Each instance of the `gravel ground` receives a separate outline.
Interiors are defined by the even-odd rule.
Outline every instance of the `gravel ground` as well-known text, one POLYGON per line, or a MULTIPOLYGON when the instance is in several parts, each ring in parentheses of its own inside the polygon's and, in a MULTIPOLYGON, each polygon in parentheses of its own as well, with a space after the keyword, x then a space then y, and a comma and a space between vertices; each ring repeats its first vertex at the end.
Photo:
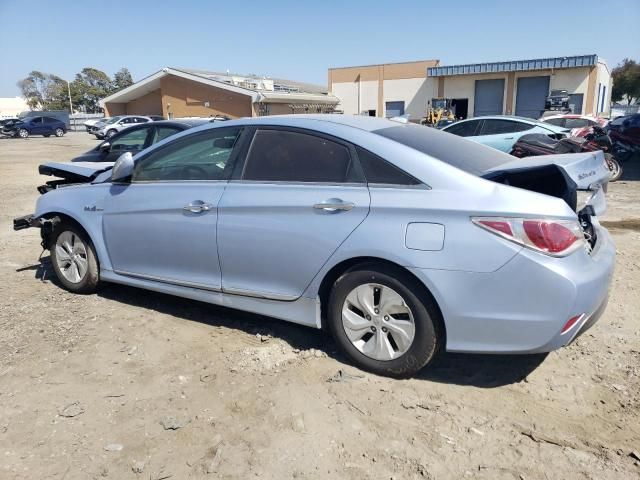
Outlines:
POLYGON ((38 230, 11 231, 11 218, 32 212, 38 194, 34 188, 45 180, 37 174, 37 165, 45 159, 65 161, 97 143, 85 133, 71 133, 62 138, 0 139, 0 346, 0 479, 103 479, 263 478, 432 479, 628 479, 640 477, 640 335, 638 325, 640 305, 640 170, 627 163, 625 179, 609 187, 609 212, 603 219, 611 229, 618 248, 617 266, 608 309, 598 324, 569 347, 545 356, 491 356, 443 354, 432 367, 409 380, 398 381, 363 373, 344 362, 330 339, 320 332, 258 316, 122 286, 106 285, 96 295, 76 296, 62 290, 52 277, 47 251, 41 255, 38 230))

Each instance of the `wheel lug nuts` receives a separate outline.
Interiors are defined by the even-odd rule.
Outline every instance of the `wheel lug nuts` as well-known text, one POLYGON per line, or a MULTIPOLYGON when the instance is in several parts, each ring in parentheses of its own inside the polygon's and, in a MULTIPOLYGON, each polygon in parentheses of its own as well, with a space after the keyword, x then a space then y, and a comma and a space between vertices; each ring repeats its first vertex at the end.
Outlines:
POLYGON ((384 319, 384 320, 388 321, 389 320, 389 316, 386 316, 385 314, 384 319))
POLYGON ((385 327, 383 327, 382 330, 385 334, 386 333, 388 332, 388 329, 385 327))
POLYGON ((374 309, 374 311, 377 315, 379 313, 379 309, 375 308, 377 309, 374 309))
POLYGON ((366 315, 366 319, 369 320, 371 320, 371 316, 370 315, 366 315))
POLYGON ((376 327, 374 326, 372 326, 371 329, 372 332, 376 332, 376 327))

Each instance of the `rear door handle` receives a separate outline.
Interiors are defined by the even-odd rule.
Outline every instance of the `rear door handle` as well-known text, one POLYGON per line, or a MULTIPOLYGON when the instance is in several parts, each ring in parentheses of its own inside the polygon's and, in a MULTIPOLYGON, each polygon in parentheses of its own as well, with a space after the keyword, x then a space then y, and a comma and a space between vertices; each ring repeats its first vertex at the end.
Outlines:
POLYGON ((200 200, 196 200, 183 207, 183 210, 193 213, 200 213, 208 211, 212 209, 213 205, 200 200))
POLYGON ((342 211, 348 211, 352 209, 355 205, 351 202, 345 202, 341 199, 337 198, 331 198, 320 203, 314 204, 313 207, 315 209, 321 209, 329 212, 342 211))

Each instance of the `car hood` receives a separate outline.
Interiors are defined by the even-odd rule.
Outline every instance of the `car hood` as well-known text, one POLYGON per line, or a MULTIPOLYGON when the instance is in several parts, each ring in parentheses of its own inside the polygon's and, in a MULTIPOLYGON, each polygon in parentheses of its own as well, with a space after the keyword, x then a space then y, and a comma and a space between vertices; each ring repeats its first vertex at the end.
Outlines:
POLYGON ((92 181, 101 173, 111 169, 115 163, 113 162, 50 162, 39 165, 39 173, 43 175, 55 176, 72 182, 87 183, 92 181))

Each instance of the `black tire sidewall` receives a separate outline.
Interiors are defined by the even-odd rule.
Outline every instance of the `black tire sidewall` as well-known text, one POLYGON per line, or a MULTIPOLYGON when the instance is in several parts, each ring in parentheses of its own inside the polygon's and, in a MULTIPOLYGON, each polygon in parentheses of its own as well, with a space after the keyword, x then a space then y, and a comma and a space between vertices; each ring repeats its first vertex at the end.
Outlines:
POLYGON ((377 374, 401 378, 413 375, 429 363, 438 352, 441 347, 442 336, 439 331, 437 320, 439 313, 430 299, 424 299, 415 283, 410 277, 399 272, 376 267, 363 269, 351 270, 342 275, 335 283, 329 299, 328 326, 336 342, 342 351, 359 367, 377 374), (351 342, 346 335, 342 322, 342 307, 347 295, 356 287, 367 283, 377 283, 391 288, 401 295, 413 313, 415 325, 415 335, 413 343, 407 352, 398 358, 390 361, 381 361, 370 358, 359 351, 351 342))
POLYGON ((56 129, 54 133, 56 137, 62 137, 64 134, 64 130, 60 128, 58 129, 56 129), (60 133, 58 136, 58 132, 60 132, 60 133))
POLYGON ((72 224, 62 224, 57 226, 50 238, 51 238, 49 248, 51 259, 51 263, 58 280, 66 289, 74 293, 91 293, 95 291, 99 281, 99 270, 96 256, 93 245, 84 231, 72 224), (58 267, 55 246, 58 238, 64 231, 69 231, 80 237, 86 246, 87 254, 87 272, 83 279, 77 283, 71 282, 64 278, 58 267))

